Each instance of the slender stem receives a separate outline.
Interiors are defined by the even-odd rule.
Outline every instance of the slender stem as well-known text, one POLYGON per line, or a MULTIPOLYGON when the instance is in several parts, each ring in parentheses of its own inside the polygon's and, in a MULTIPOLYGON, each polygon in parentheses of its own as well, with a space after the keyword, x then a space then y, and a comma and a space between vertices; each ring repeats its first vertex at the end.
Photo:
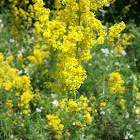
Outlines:
MULTIPOLYGON (((79 5, 80 0, 78 0, 79 8, 78 15, 79 17, 78 22, 78 26, 80 26, 81 16, 80 7, 80 3, 79 5)), ((76 57, 78 56, 79 44, 78 42, 77 44, 76 57)))
POLYGON ((73 90, 74 94, 74 98, 76 101, 76 92, 77 91, 73 90))
POLYGON ((105 93, 105 72, 103 75, 103 96, 105 93))

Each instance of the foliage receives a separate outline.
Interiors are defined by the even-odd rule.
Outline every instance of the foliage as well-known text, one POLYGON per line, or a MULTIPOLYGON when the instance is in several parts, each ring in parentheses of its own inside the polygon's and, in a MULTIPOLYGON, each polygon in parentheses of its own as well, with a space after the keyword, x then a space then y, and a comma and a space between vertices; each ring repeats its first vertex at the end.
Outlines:
POLYGON ((117 0, 113 5, 109 5, 103 9, 99 9, 96 14, 97 14, 98 19, 102 20, 105 24, 106 22, 109 23, 113 23, 120 22, 122 19, 125 23, 129 23, 133 20, 135 24, 137 24, 138 27, 140 24, 140 13, 139 8, 140 4, 138 0, 122 0, 124 1, 117 0))

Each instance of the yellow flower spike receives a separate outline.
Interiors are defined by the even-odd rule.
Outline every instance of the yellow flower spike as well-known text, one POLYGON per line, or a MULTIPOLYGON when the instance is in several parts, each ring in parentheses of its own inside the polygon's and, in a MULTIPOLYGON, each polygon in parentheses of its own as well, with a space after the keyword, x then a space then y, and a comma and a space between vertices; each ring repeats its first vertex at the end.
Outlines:
POLYGON ((137 89, 136 85, 133 85, 133 89, 137 91, 138 91, 138 87, 137 89))
POLYGON ((102 102, 101 101, 100 106, 106 106, 106 102, 102 102))
POLYGON ((120 104, 123 110, 125 109, 125 104, 123 104, 127 101, 123 99, 121 99, 120 104))
POLYGON ((46 116, 48 120, 48 124, 46 126, 47 128, 57 133, 56 134, 55 136, 57 139, 60 138, 60 137, 62 133, 62 131, 64 127, 64 125, 60 124, 61 121, 57 115, 56 116, 53 114, 51 115, 46 115, 46 116))
POLYGON ((136 98, 138 101, 140 98, 140 92, 138 92, 136 98))
POLYGON ((70 134, 70 133, 68 129, 66 129, 66 134, 69 138, 70 134))
POLYGON ((90 101, 94 101, 96 99, 94 95, 93 97, 90 97, 90 101))
POLYGON ((86 112, 84 115, 84 119, 86 123, 91 123, 92 121, 92 117, 91 117, 89 112, 86 112))
POLYGON ((27 110, 23 110, 23 114, 26 114, 27 116, 28 112, 27 110))
POLYGON ((76 126, 79 126, 80 125, 80 121, 76 121, 76 126))
POLYGON ((91 107, 87 107, 86 109, 88 112, 92 111, 91 107))
POLYGON ((112 72, 110 75, 109 81, 110 87, 110 92, 113 93, 117 92, 121 94, 124 93, 125 87, 122 86, 122 85, 124 82, 121 77, 121 75, 117 72, 112 72))

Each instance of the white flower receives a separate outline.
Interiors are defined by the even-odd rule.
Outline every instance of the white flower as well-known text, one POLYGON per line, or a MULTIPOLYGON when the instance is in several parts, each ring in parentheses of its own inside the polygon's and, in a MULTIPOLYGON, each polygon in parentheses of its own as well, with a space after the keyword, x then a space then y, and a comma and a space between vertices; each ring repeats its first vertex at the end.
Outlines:
POLYGON ((129 126, 130 127, 132 127, 131 123, 129 126))
POLYGON ((57 107, 59 103, 57 100, 54 100, 52 103, 53 105, 57 107))
POLYGON ((37 108, 36 107, 36 111, 39 113, 41 113, 41 109, 37 108))
POLYGON ((14 42, 14 39, 12 39, 8 40, 12 43, 14 42))
POLYGON ((11 135, 11 139, 12 138, 15 136, 11 135))
POLYGON ((137 122, 140 120, 138 119, 134 120, 137 122))
POLYGON ((25 50, 23 47, 21 50, 22 53, 26 51, 25 50))
POLYGON ((130 78, 135 80, 136 82, 137 78, 137 77, 133 75, 134 76, 130 76, 130 78))
POLYGON ((21 70, 17 70, 18 75, 19 74, 22 74, 24 72, 21 70))
POLYGON ((110 109, 107 109, 107 110, 111 115, 111 113, 110 109))
POLYGON ((127 131, 126 134, 128 136, 131 134, 127 131))
POLYGON ((136 106, 134 104, 133 108, 136 109, 136 106))
POLYGON ((43 108, 44 107, 40 107, 41 111, 43 108))
POLYGON ((103 26, 103 29, 106 30, 108 29, 107 26, 103 26))
POLYGON ((1 30, 4 26, 2 23, 0 26, 1 30))
POLYGON ((128 135, 127 137, 126 135, 124 139, 128 139, 128 135))
POLYGON ((111 53, 114 53, 114 50, 111 50, 111 53))
POLYGON ((35 38, 33 37, 31 37, 31 40, 35 40, 35 38))
POLYGON ((108 56, 109 52, 108 48, 104 48, 106 49, 102 48, 101 51, 106 55, 104 56, 108 56))
POLYGON ((92 66, 92 64, 90 63, 87 65, 92 66))
POLYGON ((0 24, 2 22, 1 18, 0 20, 0 24))
POLYGON ((106 11, 102 9, 100 9, 98 10, 104 14, 106 13, 106 11))
POLYGON ((122 56, 125 56, 126 54, 125 50, 122 50, 121 54, 122 52, 122 56))
POLYGON ((132 134, 129 136, 130 140, 133 136, 133 134, 132 134))
POLYGON ((115 65, 119 65, 119 62, 115 62, 115 65))
POLYGON ((74 123, 73 121, 73 125, 76 125, 75 121, 74 123))
POLYGON ((110 66, 107 66, 106 69, 108 71, 110 66))
POLYGON ((107 7, 111 6, 110 5, 109 2, 106 6, 107 7))
POLYGON ((52 98, 55 98, 56 95, 52 93, 51 94, 52 98))
POLYGON ((136 109, 136 114, 139 114, 139 109, 136 109))
POLYGON ((105 112, 103 111, 101 112, 100 113, 100 114, 105 115, 105 112))
POLYGON ((126 67, 129 68, 131 67, 127 64, 126 67))
POLYGON ((129 118, 129 113, 127 111, 125 118, 129 118))

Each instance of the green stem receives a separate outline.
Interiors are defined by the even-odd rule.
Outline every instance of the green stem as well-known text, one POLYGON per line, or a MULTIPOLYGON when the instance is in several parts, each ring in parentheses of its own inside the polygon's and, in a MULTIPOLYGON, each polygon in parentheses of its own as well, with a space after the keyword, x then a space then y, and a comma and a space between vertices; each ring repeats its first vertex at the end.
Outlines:
MULTIPOLYGON (((80 26, 81 17, 80 6, 79 1, 81 0, 78 0, 79 8, 78 15, 79 17, 78 22, 78 26, 80 26)), ((79 44, 78 42, 77 44, 76 57, 78 56, 79 44)))
POLYGON ((103 96, 105 93, 105 72, 103 75, 103 96))

